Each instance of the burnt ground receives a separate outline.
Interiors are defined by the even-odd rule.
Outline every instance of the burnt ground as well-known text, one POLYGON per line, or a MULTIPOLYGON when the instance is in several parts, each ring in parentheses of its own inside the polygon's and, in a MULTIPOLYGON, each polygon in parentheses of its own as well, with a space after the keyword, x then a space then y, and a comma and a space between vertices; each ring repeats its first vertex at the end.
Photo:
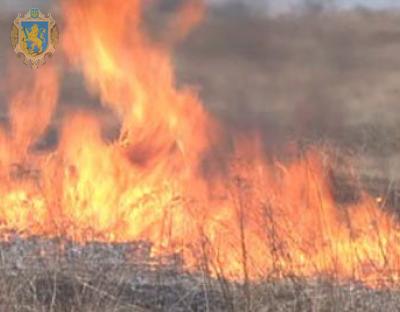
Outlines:
MULTIPOLYGON (((238 132, 256 129, 262 132, 268 152, 281 157, 287 144, 294 141, 303 146, 313 145, 328 146, 330 151, 337 154, 337 184, 346 200, 354 193, 346 175, 339 168, 347 162, 352 163, 358 173, 365 188, 374 195, 385 197, 387 208, 396 212, 399 207, 398 183, 400 175, 399 139, 400 107, 398 103, 400 92, 400 13, 357 11, 274 17, 257 16, 237 7, 229 7, 222 10, 209 12, 204 23, 179 45, 174 57, 179 86, 189 84, 197 88, 209 111, 220 119, 231 132, 238 132)), ((331 279, 305 280, 289 277, 279 281, 270 280, 254 285, 240 285, 220 279, 214 279, 202 273, 188 273, 182 268, 179 254, 163 260, 150 257, 150 246, 145 242, 126 244, 111 244, 94 243, 83 246, 64 241, 39 238, 24 239, 12 234, 9 240, 0 244, 0 311, 317 311, 397 311, 400 304, 400 294, 396 288, 374 290, 352 282, 338 284, 331 279)), ((42 141, 45 146, 57 143, 57 119, 72 105, 84 106, 100 113, 112 136, 116 126, 109 113, 100 107, 98 99, 92 97, 82 88, 83 80, 77 73, 65 73, 61 93, 61 103, 51 128, 42 141)), ((0 102, 2 122, 7 122, 5 79, 7 62, 20 67, 20 60, 15 61, 9 46, 9 24, 14 16, 0 15, 0 102)), ((150 12, 148 16, 154 36, 158 34, 160 15, 167 19, 167 12, 150 12)), ((60 61, 60 54, 54 60, 60 61)))
POLYGON ((270 279, 256 284, 245 285, 212 278, 200 271, 189 273, 182 268, 179 255, 162 258, 150 257, 151 246, 147 243, 141 242, 126 244, 108 244, 95 242, 82 246, 70 242, 57 239, 29 238, 22 239, 16 235, 11 235, 8 241, 1 243, 0 284, 0 311, 7 311, 135 311, 139 312, 152 311, 293 311, 397 311, 400 304, 400 292, 395 289, 385 289, 373 290, 354 282, 338 284, 331 279, 306 280, 293 277, 277 280, 270 279))

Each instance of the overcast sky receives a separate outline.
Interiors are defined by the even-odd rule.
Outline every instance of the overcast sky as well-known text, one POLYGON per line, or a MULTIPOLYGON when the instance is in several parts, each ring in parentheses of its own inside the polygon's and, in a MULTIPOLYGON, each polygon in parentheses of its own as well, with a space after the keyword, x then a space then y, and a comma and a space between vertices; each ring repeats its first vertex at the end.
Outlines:
MULTIPOLYGON (((305 0, 247 0, 246 0, 205 0, 212 4, 222 4, 232 2, 240 2, 259 7, 269 7, 271 11, 280 12, 284 12, 297 7, 305 0)), ((351 8, 357 6, 363 6, 372 9, 396 8, 400 8, 400 0, 333 0, 339 8, 351 8)), ((325 0, 321 0, 322 3, 325 0)))
MULTIPOLYGON (((343 7, 350 7, 360 5, 374 8, 387 7, 395 6, 400 7, 400 0, 334 0, 334 2, 343 7)), ((217 4, 225 3, 229 2, 238 1, 245 3, 252 4, 266 3, 275 6, 287 6, 299 4, 303 0, 281 0, 279 1, 265 0, 211 0, 206 0, 207 2, 217 4)), ((325 0, 321 0, 322 3, 325 0)))
MULTIPOLYGON (((222 4, 230 2, 241 2, 261 8, 269 6, 270 10, 277 12, 284 12, 299 5, 304 0, 204 0, 211 4, 222 4)), ((363 6, 374 9, 379 9, 393 7, 400 8, 400 0, 335 0, 335 3, 341 8, 350 8, 356 6, 363 6)), ((41 7, 46 7, 53 1, 45 0, 0 0, 1 10, 6 9, 26 9, 34 6, 41 7)))

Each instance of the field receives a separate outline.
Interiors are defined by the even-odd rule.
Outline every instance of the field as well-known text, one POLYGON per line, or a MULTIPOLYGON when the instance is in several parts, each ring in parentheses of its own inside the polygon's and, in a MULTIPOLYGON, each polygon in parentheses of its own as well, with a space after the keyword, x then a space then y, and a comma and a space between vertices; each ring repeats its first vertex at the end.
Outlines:
MULTIPOLYGON (((309 13, 276 17, 259 16, 235 6, 207 12, 204 20, 175 50, 173 59, 179 88, 190 84, 197 91, 207 110, 220 121, 227 133, 234 135, 256 131, 260 133, 267 156, 283 162, 293 157, 293 144, 301 150, 316 146, 333 161, 329 164, 336 200, 344 205, 353 201, 359 189, 364 189, 381 204, 380 208, 397 218, 400 207, 400 156, 400 107, 397 102, 400 94, 400 12, 371 12, 362 10, 343 12, 309 13)), ((184 268, 180 253, 164 256, 154 256, 151 252, 152 243, 145 241, 118 243, 92 242, 80 244, 65 238, 28 237, 12 231, 5 233, 8 238, 0 243, 0 311, 310 311, 399 311, 400 294, 396 280, 371 287, 358 281, 335 279, 335 271, 310 278, 276 273, 256 282, 248 280, 235 282, 223 275, 211 276, 207 266, 188 271, 184 268)), ((64 114, 77 107, 97 113, 104 126, 105 137, 112 139, 118 135, 119 125, 114 115, 100 104, 100 99, 85 90, 83 77, 75 72, 65 71, 61 85, 59 106, 50 125, 35 147, 39 149, 52 149, 59 141, 60 120, 64 114)), ((9 118, 7 107, 8 90, 5 83, 11 70, 23 68, 22 61, 14 56, 8 43, 10 22, 13 17, 2 15, 0 30, 0 107, 2 123, 7 127, 9 118)), ((166 41, 162 21, 168 18, 171 8, 146 12, 147 27, 155 38, 166 41)), ((61 53, 52 59, 60 65, 63 61, 61 53)))

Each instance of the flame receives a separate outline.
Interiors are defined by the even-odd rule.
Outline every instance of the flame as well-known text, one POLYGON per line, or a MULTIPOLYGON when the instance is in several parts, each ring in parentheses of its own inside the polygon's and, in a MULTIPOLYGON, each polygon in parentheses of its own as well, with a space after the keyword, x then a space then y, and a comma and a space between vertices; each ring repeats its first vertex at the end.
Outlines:
MULTIPOLYGON (((150 40, 142 26, 142 0, 71 0, 63 4, 64 25, 62 49, 70 65, 84 76, 87 89, 118 116, 121 126, 120 136, 111 143, 103 139, 100 118, 93 112, 74 111, 64 115, 56 150, 39 152, 34 147, 51 122, 58 100, 58 69, 48 64, 32 74, 29 81, 9 95, 10 128, 0 131, 0 195, 0 222, 3 230, 13 230, 25 235, 63 236, 82 243, 92 240, 112 242, 152 241, 155 254, 178 252, 183 256, 186 266, 192 270, 201 266, 213 274, 241 280, 292 275, 311 277, 323 274, 332 275, 339 280, 354 279, 373 285, 379 280, 397 281, 400 266, 398 240, 399 232, 395 218, 380 209, 378 201, 363 192, 356 203, 344 205, 335 200, 321 153, 314 149, 292 161, 284 164, 268 159, 257 136, 234 139, 233 150, 223 166, 206 175, 204 168, 209 150, 223 140, 218 122, 209 115, 193 90, 176 86, 169 47, 150 40)), ((176 32, 176 39, 182 38, 201 18, 204 8, 197 0, 183 6, 170 25, 176 32)))

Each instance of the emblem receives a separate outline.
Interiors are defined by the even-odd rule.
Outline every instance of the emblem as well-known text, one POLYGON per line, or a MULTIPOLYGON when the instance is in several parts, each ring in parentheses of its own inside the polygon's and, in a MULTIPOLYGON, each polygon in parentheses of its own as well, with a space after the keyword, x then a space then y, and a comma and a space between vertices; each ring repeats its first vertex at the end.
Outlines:
POLYGON ((11 40, 12 46, 17 55, 24 55, 24 63, 31 66, 36 69, 39 66, 45 63, 46 57, 50 57, 54 54, 59 35, 55 21, 49 13, 46 17, 38 8, 32 8, 23 16, 19 14, 13 23, 11 33, 11 40))

